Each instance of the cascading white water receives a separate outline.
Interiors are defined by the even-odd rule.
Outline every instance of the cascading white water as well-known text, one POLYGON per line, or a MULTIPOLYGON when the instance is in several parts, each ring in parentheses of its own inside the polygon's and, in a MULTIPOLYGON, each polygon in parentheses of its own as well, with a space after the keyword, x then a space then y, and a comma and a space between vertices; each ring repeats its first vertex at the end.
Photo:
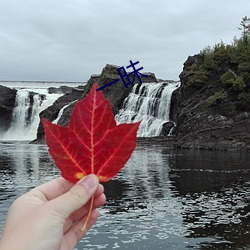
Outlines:
POLYGON ((15 107, 13 111, 12 118, 12 123, 10 128, 2 135, 0 139, 3 140, 24 141, 28 141, 36 139, 36 135, 38 126, 40 121, 39 114, 41 111, 52 105, 54 101, 58 99, 62 94, 48 94, 48 89, 19 89, 16 94, 15 107), (30 92, 35 92, 38 94, 34 94, 31 102, 30 92))
POLYGON ((30 102, 29 93, 28 91, 20 90, 19 90, 16 95, 15 106, 16 106, 13 112, 12 119, 12 124, 9 130, 8 131, 9 133, 13 133, 13 131, 20 129, 19 132, 20 133, 26 132, 27 125, 26 121, 27 123, 26 117, 28 117, 28 112, 30 108, 30 102))
POLYGON ((172 94, 175 89, 179 87, 180 83, 178 82, 161 82, 159 83, 151 83, 135 84, 131 92, 128 97, 124 100, 123 107, 115 117, 117 124, 124 123, 129 123, 133 122, 142 121, 137 134, 138 137, 149 137, 158 136, 162 129, 163 124, 169 121, 169 116, 171 101, 172 94))

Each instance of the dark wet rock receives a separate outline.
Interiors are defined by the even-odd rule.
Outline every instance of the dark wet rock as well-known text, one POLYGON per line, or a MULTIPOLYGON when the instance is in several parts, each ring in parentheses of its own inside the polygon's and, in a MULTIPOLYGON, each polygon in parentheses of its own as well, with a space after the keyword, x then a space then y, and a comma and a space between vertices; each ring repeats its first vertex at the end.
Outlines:
POLYGON ((39 95, 40 104, 41 106, 41 104, 44 100, 46 97, 46 95, 37 93, 32 91, 30 91, 29 94, 29 105, 28 114, 26 118, 27 120, 26 119, 27 124, 32 122, 31 119, 33 110, 34 98, 35 96, 39 95))
MULTIPOLYGON (((12 121, 13 117, 13 112, 16 106, 16 100, 17 90, 3 86, 0 86, 0 131, 3 132, 7 131, 11 126, 12 121)), ((33 109, 32 109, 34 102, 34 96, 39 95, 41 104, 45 97, 45 95, 42 95, 32 91, 30 91, 29 94, 29 105, 28 114, 26 117, 26 122, 29 123, 31 122, 32 113, 33 109)))
POLYGON ((12 119, 12 114, 13 110, 15 107, 15 102, 16 94, 17 90, 13 89, 3 86, 0 85, 0 127, 0 131, 4 132, 5 131, 10 127, 12 119))
POLYGON ((170 132, 175 125, 173 122, 167 122, 163 124, 162 130, 160 134, 160 136, 167 136, 171 133, 170 132))
POLYGON ((52 87, 48 88, 48 93, 52 94, 56 93, 54 94, 64 94, 68 93, 69 94, 76 90, 79 90, 80 91, 84 89, 84 86, 80 85, 76 88, 77 87, 64 86, 56 87, 52 87))
MULTIPOLYGON (((110 100, 112 108, 114 114, 117 114, 122 107, 123 102, 126 97, 128 96, 134 86, 130 84, 126 88, 122 80, 119 81, 109 86, 104 88, 102 91, 105 97, 110 100)), ((113 65, 109 64, 106 64, 106 65, 103 69, 100 75, 94 74, 96 75, 92 75, 88 81, 86 88, 85 94, 87 94, 90 90, 94 82, 97 82, 100 87, 101 87, 117 79, 120 79, 120 76, 117 70, 120 66, 113 65)), ((147 75, 147 77, 142 77, 140 78, 143 83, 146 82, 158 82, 156 78, 154 73, 149 72, 145 73, 145 72, 141 74, 147 75)), ((139 83, 139 81, 136 77, 134 83, 139 83)), ((133 78, 133 75, 130 75, 130 79, 132 82, 133 78)))
POLYGON ((182 93, 181 95, 182 88, 178 88, 172 93, 170 109, 170 113, 169 116, 170 120, 175 122, 177 121, 177 117, 179 106, 180 105, 179 102, 181 99, 182 93))
MULTIPOLYGON (((74 101, 81 99, 82 95, 84 90, 81 88, 72 88, 71 92, 65 94, 59 98, 49 107, 40 113, 40 117, 41 119, 44 118, 50 121, 54 121, 57 118, 60 111, 64 106, 69 104, 72 103, 69 106, 70 109, 73 109, 75 103, 74 101)), ((39 139, 44 137, 44 132, 43 127, 41 122, 40 122, 37 133, 37 138, 39 139)), ((61 117, 63 118, 59 120, 58 123, 59 124, 61 125, 65 125, 64 116, 61 117)))
POLYGON ((173 93, 173 115, 177 122, 177 129, 176 146, 180 148, 189 148, 219 150, 246 150, 250 149, 250 95, 246 98, 244 106, 240 106, 230 95, 214 105, 208 105, 208 100, 213 94, 222 90, 222 85, 220 81, 220 68, 216 74, 211 74, 206 83, 196 86, 194 84, 190 84, 190 76, 188 73, 190 67, 194 64, 202 64, 202 59, 200 55, 196 55, 188 58, 184 65, 183 71, 180 75, 181 87, 173 93))

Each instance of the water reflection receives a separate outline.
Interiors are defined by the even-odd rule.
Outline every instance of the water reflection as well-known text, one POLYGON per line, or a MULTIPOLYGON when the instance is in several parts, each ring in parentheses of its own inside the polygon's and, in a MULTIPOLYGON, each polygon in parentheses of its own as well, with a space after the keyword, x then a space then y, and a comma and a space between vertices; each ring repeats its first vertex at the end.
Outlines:
MULTIPOLYGON (((168 151, 156 146, 145 146, 139 145, 122 171, 112 180, 105 184, 105 192, 108 198, 106 206, 101 209, 101 217, 97 224, 78 245, 76 249, 111 249, 115 248, 124 249, 235 249, 250 249, 249 227, 250 223, 250 197, 249 193, 250 187, 250 156, 246 154, 219 152, 193 151, 168 151)), ((31 188, 54 178, 59 174, 47 152, 47 147, 40 145, 23 144, 0 144, 0 220, 2 224, 8 208, 13 199, 31 188)))
POLYGON ((102 215, 97 225, 87 237, 82 241, 89 249, 94 249, 105 248, 110 249, 114 248, 127 249, 183 249, 185 245, 185 230, 182 225, 182 211, 180 199, 176 198, 173 193, 175 192, 172 184, 169 179, 169 154, 164 154, 161 148, 138 147, 124 169, 121 172, 115 179, 105 184, 105 190, 108 200, 106 207, 102 211, 102 215))
POLYGON ((183 222, 190 232, 187 238, 213 238, 212 242, 203 241, 198 245, 200 249, 242 249, 243 245, 247 250, 250 246, 250 168, 250 158, 248 153, 207 152, 199 151, 181 151, 175 157, 175 163, 170 174, 170 178, 175 184, 177 191, 176 195, 182 198, 183 218, 183 222))
MULTIPOLYGON (((15 198, 41 183, 51 179, 59 173, 55 168, 53 164, 48 156, 46 147, 39 145, 33 145, 25 143, 0 143, 0 220, 2 225, 5 215, 10 205, 15 198)), ((1 230, 1 224, 0 227, 1 230)))
MULTIPOLYGON (((54 167, 52 162, 48 156, 46 146, 38 145, 34 145, 22 143, 17 143, 15 144, 0 144, 1 149, 0 154, 0 164, 1 184, 7 187, 12 188, 18 191, 21 189, 21 192, 25 191, 37 185, 42 181, 45 182, 44 178, 47 179, 46 176, 51 176, 57 171, 54 167), (10 178, 7 182, 5 177, 10 178)), ((47 178, 51 180, 51 177, 47 178)))

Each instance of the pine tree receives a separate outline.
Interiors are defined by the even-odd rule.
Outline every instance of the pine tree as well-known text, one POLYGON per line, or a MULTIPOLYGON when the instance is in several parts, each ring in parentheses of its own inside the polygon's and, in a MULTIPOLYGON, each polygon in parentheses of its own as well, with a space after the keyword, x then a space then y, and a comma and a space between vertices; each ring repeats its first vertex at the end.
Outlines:
POLYGON ((246 45, 248 42, 248 40, 250 36, 250 17, 249 19, 246 15, 245 17, 243 17, 241 22, 240 25, 240 26, 242 26, 237 28, 242 31, 242 36, 243 40, 245 43, 246 45))

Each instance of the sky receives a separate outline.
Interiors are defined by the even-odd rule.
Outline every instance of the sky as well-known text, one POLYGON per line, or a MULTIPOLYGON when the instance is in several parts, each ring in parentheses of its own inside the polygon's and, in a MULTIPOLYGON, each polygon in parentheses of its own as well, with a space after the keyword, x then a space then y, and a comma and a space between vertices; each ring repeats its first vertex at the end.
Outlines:
POLYGON ((31 81, 87 81, 91 75, 101 73, 102 69, 107 63, 127 67, 130 60, 134 62, 139 61, 138 67, 143 67, 143 72, 154 72, 157 78, 168 80, 178 80, 186 59, 208 46, 212 47, 219 42, 231 43, 234 37, 240 37, 241 33, 237 28, 244 16, 250 16, 250 0, 132 0, 0 0, 0 80, 31 81))

